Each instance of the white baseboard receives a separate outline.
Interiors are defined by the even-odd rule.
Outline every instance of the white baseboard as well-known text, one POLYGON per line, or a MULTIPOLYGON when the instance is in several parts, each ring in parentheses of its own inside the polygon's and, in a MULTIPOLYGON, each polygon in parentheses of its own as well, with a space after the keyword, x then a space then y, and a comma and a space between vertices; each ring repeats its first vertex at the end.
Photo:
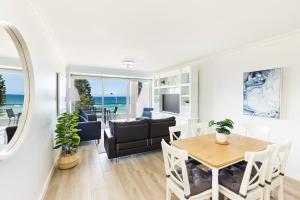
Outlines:
POLYGON ((299 173, 291 172, 292 171, 287 171, 286 176, 290 178, 300 182, 300 177, 299 173))
POLYGON ((39 196, 38 200, 43 200, 45 196, 48 189, 49 184, 52 178, 54 171, 56 167, 56 165, 60 155, 60 153, 57 153, 59 154, 55 157, 54 161, 53 166, 52 166, 48 176, 44 184, 41 192, 39 196))

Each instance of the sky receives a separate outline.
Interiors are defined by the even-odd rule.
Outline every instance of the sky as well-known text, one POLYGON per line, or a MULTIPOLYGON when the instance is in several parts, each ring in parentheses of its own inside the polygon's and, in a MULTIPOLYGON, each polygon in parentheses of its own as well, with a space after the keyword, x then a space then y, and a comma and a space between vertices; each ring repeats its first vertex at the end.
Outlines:
POLYGON ((24 96, 24 75, 20 73, 20 74, 5 73, 1 73, 1 74, 5 80, 6 90, 6 94, 23 94, 24 96))
MULTIPOLYGON (((128 80, 118 80, 114 79, 108 80, 104 79, 103 81, 104 91, 104 96, 113 96, 109 94, 112 92, 116 95, 114 96, 126 96, 127 94, 127 86, 128 80)), ((89 82, 90 83, 92 96, 102 96, 102 81, 100 80, 88 80, 89 82)))

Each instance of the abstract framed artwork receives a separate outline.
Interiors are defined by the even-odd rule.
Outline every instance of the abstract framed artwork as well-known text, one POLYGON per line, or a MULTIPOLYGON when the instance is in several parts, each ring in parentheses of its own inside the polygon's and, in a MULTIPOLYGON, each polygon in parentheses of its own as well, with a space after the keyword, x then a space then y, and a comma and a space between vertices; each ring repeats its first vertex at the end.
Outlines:
POLYGON ((259 70, 261 71, 244 72, 243 77, 243 111, 244 115, 248 115, 253 116, 279 119, 281 112, 281 100, 282 78, 282 68, 273 68, 275 69, 259 70))

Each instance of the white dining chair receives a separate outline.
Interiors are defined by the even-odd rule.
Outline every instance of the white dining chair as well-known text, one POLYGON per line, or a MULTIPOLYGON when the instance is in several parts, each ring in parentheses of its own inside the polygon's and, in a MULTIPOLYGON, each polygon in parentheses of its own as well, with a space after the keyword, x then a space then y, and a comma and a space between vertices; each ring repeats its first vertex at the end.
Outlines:
POLYGON ((170 139, 171 143, 173 140, 177 140, 184 137, 184 135, 187 135, 189 130, 189 129, 188 125, 175 125, 177 126, 173 126, 169 127, 170 139))
POLYGON ((192 123, 191 126, 191 131, 193 136, 198 136, 203 135, 208 133, 209 125, 209 123, 207 122, 201 122, 199 123, 192 123))
POLYGON ((225 196, 225 200, 229 199, 234 200, 255 200, 264 198, 264 189, 263 189, 271 153, 271 147, 269 146, 266 150, 257 152, 245 152, 245 160, 247 164, 245 171, 236 167, 226 168, 220 171, 219 180, 219 192, 225 196))
POLYGON ((290 152, 291 147, 291 143, 289 140, 288 142, 281 144, 273 144, 272 147, 272 153, 269 166, 267 172, 265 190, 265 199, 268 200, 270 199, 272 191, 276 189, 278 190, 278 200, 282 200, 284 199, 283 194, 283 184, 286 165, 288 157, 290 152))
POLYGON ((258 125, 247 124, 243 124, 243 127, 245 136, 250 137, 251 137, 262 140, 269 141, 270 129, 271 131, 270 127, 258 125))
POLYGON ((169 145, 163 140, 161 143, 163 152, 164 163, 165 167, 166 179, 166 199, 171 200, 172 193, 176 195, 180 200, 208 200, 211 198, 211 194, 212 178, 210 174, 204 172, 191 163, 187 165, 186 161, 188 160, 188 151, 181 150, 169 145))

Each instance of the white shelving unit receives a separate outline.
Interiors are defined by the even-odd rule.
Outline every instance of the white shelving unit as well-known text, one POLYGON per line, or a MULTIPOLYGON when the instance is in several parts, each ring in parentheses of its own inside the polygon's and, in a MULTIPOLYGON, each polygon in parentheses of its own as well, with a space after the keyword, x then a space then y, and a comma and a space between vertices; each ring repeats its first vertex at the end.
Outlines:
POLYGON ((178 120, 184 122, 198 119, 198 72, 197 68, 188 66, 189 67, 183 67, 179 69, 172 71, 160 73, 153 76, 153 106, 155 115, 164 116, 175 116, 178 120), (180 98, 180 110, 179 114, 175 113, 167 113, 162 111, 162 107, 161 102, 162 94, 179 94, 180 98))

